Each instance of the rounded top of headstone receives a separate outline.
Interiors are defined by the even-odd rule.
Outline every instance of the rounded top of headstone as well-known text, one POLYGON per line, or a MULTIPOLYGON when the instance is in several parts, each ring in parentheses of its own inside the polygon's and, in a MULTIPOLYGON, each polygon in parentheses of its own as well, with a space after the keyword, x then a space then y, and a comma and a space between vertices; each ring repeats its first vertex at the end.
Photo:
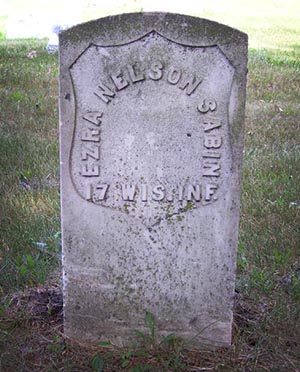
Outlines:
POLYGON ((217 45, 230 60, 235 67, 247 64, 239 62, 246 60, 247 56, 247 34, 225 25, 202 18, 172 13, 151 12, 141 13, 143 12, 109 16, 78 25, 71 28, 60 33, 61 52, 68 50, 68 54, 70 53, 69 46, 74 51, 85 50, 91 43, 102 46, 110 46, 126 44, 140 38, 153 31, 155 31, 170 40, 183 45, 190 46, 208 46, 217 45))

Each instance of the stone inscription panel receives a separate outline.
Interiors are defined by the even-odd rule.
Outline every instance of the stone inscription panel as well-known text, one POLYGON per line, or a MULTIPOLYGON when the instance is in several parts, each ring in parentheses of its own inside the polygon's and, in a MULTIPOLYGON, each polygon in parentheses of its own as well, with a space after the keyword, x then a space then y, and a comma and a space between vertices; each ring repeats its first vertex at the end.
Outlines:
POLYGON ((226 177, 229 151, 228 124, 228 107, 234 70, 233 66, 217 46, 203 47, 192 47, 173 42, 156 32, 151 32, 145 36, 125 45, 106 47, 91 44, 69 68, 76 100, 76 120, 70 157, 71 177, 77 193, 87 202, 121 211, 138 218, 145 224, 152 224, 167 217, 184 212, 192 208, 206 208, 223 197, 227 190, 224 181, 226 177))

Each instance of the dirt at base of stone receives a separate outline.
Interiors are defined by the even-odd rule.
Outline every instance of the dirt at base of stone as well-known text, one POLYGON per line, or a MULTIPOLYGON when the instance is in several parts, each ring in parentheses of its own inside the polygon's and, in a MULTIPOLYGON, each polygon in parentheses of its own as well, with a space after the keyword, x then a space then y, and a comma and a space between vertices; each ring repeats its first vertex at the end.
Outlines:
POLYGON ((11 318, 21 313, 28 319, 45 318, 54 320, 55 317, 57 320, 62 319, 63 302, 61 288, 57 286, 45 286, 41 287, 31 288, 23 292, 18 292, 14 294, 11 298, 8 314, 11 318))

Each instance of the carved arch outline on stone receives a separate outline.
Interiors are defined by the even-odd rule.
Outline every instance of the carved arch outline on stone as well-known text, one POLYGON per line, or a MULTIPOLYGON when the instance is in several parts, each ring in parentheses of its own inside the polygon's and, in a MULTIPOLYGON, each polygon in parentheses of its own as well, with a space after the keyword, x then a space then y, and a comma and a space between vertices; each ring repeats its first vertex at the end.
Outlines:
MULTIPOLYGON (((159 32, 155 30, 155 29, 133 40, 118 44, 119 45, 100 45, 92 42, 83 50, 68 68, 70 78, 73 91, 75 105, 74 110, 75 110, 74 117, 74 127, 71 147, 69 157, 69 164, 70 174, 73 186, 77 193, 80 197, 86 200, 82 192, 80 192, 78 187, 74 179, 74 176, 72 170, 72 165, 73 155, 75 144, 75 137, 76 131, 78 124, 78 113, 76 108, 78 103, 76 91, 73 77, 71 71, 73 67, 88 50, 93 47, 98 48, 117 48, 132 44, 136 42, 142 41, 143 39, 152 35, 156 35, 160 37, 167 42, 176 44, 182 47, 192 49, 201 49, 216 48, 219 52, 226 60, 232 67, 235 71, 235 67, 220 47, 216 44, 201 46, 203 45, 189 45, 182 43, 176 41, 170 38, 166 37, 159 32)), ((228 125, 230 126, 228 111, 227 109, 227 113, 228 125)), ((111 208, 110 206, 102 205, 98 205, 107 208, 111 208)), ((232 83, 234 79, 233 76, 232 83)), ((231 93, 231 87, 230 90, 231 93)))

